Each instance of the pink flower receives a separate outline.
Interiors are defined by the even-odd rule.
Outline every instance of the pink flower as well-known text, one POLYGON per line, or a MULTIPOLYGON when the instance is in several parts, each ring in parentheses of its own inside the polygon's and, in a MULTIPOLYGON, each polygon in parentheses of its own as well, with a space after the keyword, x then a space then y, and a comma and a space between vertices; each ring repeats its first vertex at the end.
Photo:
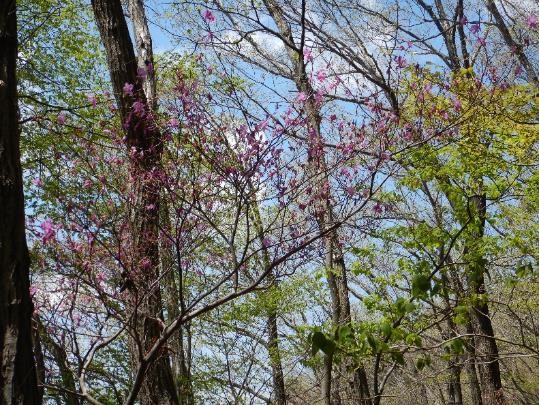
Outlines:
POLYGON ((262 244, 264 247, 268 247, 270 246, 272 242, 270 238, 269 237, 265 237, 262 242, 262 244))
POLYGON ((204 39, 205 43, 211 43, 215 36, 213 32, 211 31, 210 30, 204 39))
POLYGON ((462 109, 462 105, 459 99, 455 98, 453 101, 453 107, 458 111, 462 109))
POLYGON ((380 214, 383 213, 383 205, 381 203, 377 202, 373 208, 373 210, 376 214, 380 214))
POLYGON ((308 97, 307 96, 304 92, 299 92, 296 98, 296 101, 301 102, 301 103, 306 101, 308 97))
POLYGON ((173 128, 177 128, 179 127, 179 123, 177 119, 175 118, 171 118, 168 122, 169 126, 173 128))
POLYGON ((144 104, 140 101, 135 101, 132 106, 133 110, 135 114, 141 115, 144 113, 145 107, 144 109, 144 104))
POLYGON ((137 70, 137 77, 141 79, 144 79, 146 77, 147 73, 146 69, 142 68, 143 67, 138 67, 137 70))
POLYGON ((480 31, 480 25, 479 23, 475 23, 471 25, 470 29, 471 33, 476 34, 480 31))
POLYGON ((534 30, 538 27, 539 22, 537 16, 533 15, 535 14, 531 14, 527 16, 526 21, 527 26, 531 29, 534 30))
POLYGON ((38 177, 32 180, 32 184, 37 187, 41 187, 43 184, 42 180, 38 177))
POLYGON ((345 188, 345 193, 346 191, 347 196, 352 197, 355 193, 355 187, 349 186, 345 188))
POLYGON ((484 37, 479 37, 478 40, 479 46, 486 46, 486 42, 484 37))
POLYGON ((131 96, 133 95, 134 85, 126 82, 123 87, 123 91, 125 95, 129 95, 131 96))
POLYGON ((325 91, 321 90, 318 90, 315 94, 314 98, 317 103, 321 103, 323 100, 324 94, 325 96, 325 91))
POLYGON ((87 97, 88 102, 94 107, 98 106, 97 105, 97 99, 95 95, 93 94, 88 94, 87 97))
POLYGON ((66 116, 64 112, 60 112, 57 117, 57 123, 60 125, 64 125, 66 118, 66 116))
POLYGON ((83 187, 86 189, 90 189, 91 188, 93 184, 91 180, 90 179, 86 179, 83 183, 83 187))
POLYGON ((326 73, 323 69, 318 71, 317 70, 316 76, 317 80, 319 80, 321 82, 325 81, 327 77, 326 74, 326 73))
POLYGON ((40 227, 43 233, 42 236, 42 242, 45 244, 55 239, 56 235, 56 227, 52 221, 53 220, 47 219, 41 223, 40 227))
POLYGON ((210 10, 206 9, 203 13, 202 15, 204 19, 207 23, 214 23, 216 20, 215 16, 213 14, 210 10))
POLYGON ((314 60, 311 49, 305 48, 303 51, 304 60, 307 62, 312 62, 314 60))
POLYGON ((405 58, 399 55, 395 59, 398 68, 401 69, 405 68, 407 66, 407 62, 405 58))
POLYGON ((148 270, 151 266, 151 261, 148 257, 144 258, 140 261, 140 265, 141 269, 146 270, 148 270))

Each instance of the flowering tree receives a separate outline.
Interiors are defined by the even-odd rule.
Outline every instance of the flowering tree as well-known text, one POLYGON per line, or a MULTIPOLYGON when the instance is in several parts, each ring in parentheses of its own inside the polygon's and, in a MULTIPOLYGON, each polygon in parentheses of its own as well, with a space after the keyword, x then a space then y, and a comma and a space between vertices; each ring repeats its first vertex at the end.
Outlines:
POLYGON ((535 400, 537 392, 523 368, 536 369, 537 349, 533 298, 536 294, 537 186, 536 11, 531 5, 516 6, 509 2, 395 1, 378 4, 332 1, 184 2, 151 8, 136 0, 127 1, 127 18, 120 1, 46 2, 21 2, 21 16, 20 89, 27 227, 32 264, 31 294, 35 304, 33 353, 38 379, 48 399, 67 403, 188 404, 203 402, 347 403, 380 404, 395 395, 399 403, 440 402, 485 404, 535 400), (182 51, 153 52, 152 26, 164 26, 182 51), (78 24, 87 24, 88 33, 77 37, 78 24))

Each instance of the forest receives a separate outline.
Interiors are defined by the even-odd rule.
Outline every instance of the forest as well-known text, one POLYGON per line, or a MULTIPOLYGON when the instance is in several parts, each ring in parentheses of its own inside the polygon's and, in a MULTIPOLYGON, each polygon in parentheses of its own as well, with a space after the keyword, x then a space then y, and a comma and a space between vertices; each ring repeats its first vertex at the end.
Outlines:
POLYGON ((64 404, 123 405, 267 404, 282 405, 539 405, 539 1, 523 0, 0 0, 0 405, 64 404))

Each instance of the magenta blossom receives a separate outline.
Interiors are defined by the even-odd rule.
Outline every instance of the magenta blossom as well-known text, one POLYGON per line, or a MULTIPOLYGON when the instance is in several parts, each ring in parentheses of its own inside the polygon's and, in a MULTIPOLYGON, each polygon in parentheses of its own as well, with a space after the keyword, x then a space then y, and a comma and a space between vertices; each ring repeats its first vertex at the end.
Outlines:
POLYGON ((97 105, 97 99, 95 95, 93 94, 88 94, 87 97, 88 102, 94 107, 98 106, 97 105))
POLYGON ((479 23, 475 23, 471 25, 470 29, 471 33, 476 34, 481 30, 480 25, 479 23))
POLYGON ((64 112, 60 112, 57 117, 57 123, 60 125, 64 125, 64 124, 66 120, 66 116, 64 112))
POLYGON ((145 107, 143 102, 139 101, 135 101, 132 106, 132 108, 135 114, 139 115, 143 115, 145 111, 145 107))
POLYGON ((318 71, 317 70, 316 76, 317 80, 321 82, 325 81, 327 77, 326 73, 323 69, 318 71))
POLYGON ((168 122, 169 126, 172 128, 177 128, 179 127, 179 123, 177 119, 175 118, 171 118, 168 122))
POLYGON ((144 80, 147 74, 147 72, 145 68, 139 67, 137 69, 137 77, 140 79, 144 80))
POLYGON ((42 234, 42 242, 45 244, 55 239, 56 237, 56 227, 52 221, 51 219, 47 219, 41 223, 40 227, 43 233, 42 234))
POLYGON ((300 94, 299 92, 296 98, 296 101, 300 102, 304 102, 306 101, 308 97, 307 96, 304 92, 300 92, 300 94))
POLYGON ((401 69, 405 68, 407 66, 407 62, 405 58, 401 56, 397 56, 395 59, 398 68, 401 69))
POLYGON ((207 23, 213 23, 217 20, 216 19, 214 15, 210 10, 206 9, 203 13, 202 15, 204 19, 207 23))
POLYGON ((134 85, 126 82, 123 87, 123 91, 125 95, 133 96, 134 85))
POLYGON ((314 60, 311 49, 305 48, 303 51, 304 58, 306 62, 312 62, 314 60))
POLYGON ((267 237, 266 237, 264 238, 263 239, 262 244, 264 247, 268 247, 271 246, 272 243, 271 238, 267 237))
POLYGON ((539 25, 539 21, 536 15, 532 14, 530 14, 526 19, 526 23, 529 28, 533 30, 537 29, 537 28, 539 25))

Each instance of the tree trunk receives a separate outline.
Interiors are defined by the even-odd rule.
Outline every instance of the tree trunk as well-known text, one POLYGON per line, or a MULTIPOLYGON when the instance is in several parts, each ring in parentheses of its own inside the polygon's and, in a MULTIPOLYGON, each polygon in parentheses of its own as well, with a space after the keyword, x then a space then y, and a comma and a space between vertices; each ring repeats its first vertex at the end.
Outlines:
MULTIPOLYGON (((267 312, 267 322, 268 343, 267 348, 272 371, 273 394, 276 405, 285 405, 287 402, 285 384, 281 358, 281 351, 279 346, 278 325, 277 319, 278 313, 278 306, 273 303, 267 312)), ((259 207, 256 201, 251 212, 253 219, 253 223, 261 243, 263 246, 264 232, 263 225, 259 207)), ((263 249, 262 254, 262 261, 265 268, 271 267, 271 261, 267 249, 263 249)), ((269 285, 273 284, 278 290, 278 283, 272 270, 268 276, 269 285)), ((235 282, 237 287, 240 278, 236 278, 235 282)), ((253 190, 251 183, 249 183, 249 187, 253 190)))
POLYGON ((448 384, 448 405, 462 405, 463 403, 462 399, 461 378, 461 367, 456 363, 455 359, 450 359, 449 364, 450 374, 448 384))
POLYGON ((137 51, 138 67, 143 70, 140 72, 145 75, 145 79, 143 83, 143 87, 148 104, 151 110, 155 112, 157 105, 156 82, 153 51, 152 40, 145 11, 143 0, 128 0, 128 9, 132 22, 135 41, 137 51))
POLYGON ((29 288, 29 258, 25 234, 24 202, 20 156, 20 138, 17 94, 16 63, 18 49, 17 36, 16 2, 11 0, 2 0, 0 4, 0 364, 0 404, 35 404, 40 403, 33 349, 31 319, 33 309, 29 288))
POLYGON ((43 344, 54 360, 60 373, 61 383, 61 388, 59 391, 62 396, 65 405, 81 405, 82 399, 77 394, 77 388, 74 376, 69 366, 68 357, 66 350, 51 338, 41 321, 36 317, 35 323, 36 333, 43 344))
MULTIPOLYGON (((166 298, 165 301, 169 322, 180 317, 181 313, 185 312, 184 290, 182 269, 174 258, 175 249, 179 249, 179 246, 174 246, 168 235, 161 235, 159 241, 161 271, 164 276, 163 283, 163 290, 166 298), (177 275, 175 271, 177 268, 177 275)), ((191 360, 189 350, 186 349, 186 339, 185 332, 189 331, 182 325, 179 329, 177 335, 171 337, 170 341, 172 370, 176 386, 179 393, 180 405, 192 405, 194 402, 190 369, 191 360)), ((167 205, 161 206, 160 220, 163 234, 170 234, 170 216, 167 205)))
MULTIPOLYGON (((324 232, 333 225, 334 217, 329 186, 329 177, 322 144, 320 111, 313 98, 315 93, 309 81, 306 71, 302 46, 295 45, 292 32, 279 5, 273 0, 265 0, 264 3, 283 37, 287 43, 285 44, 290 60, 294 67, 294 79, 297 90, 304 93, 307 97, 304 106, 309 128, 314 134, 308 145, 308 173, 315 182, 314 193, 320 194, 321 203, 315 208, 319 231, 324 232)), ((342 325, 350 322, 351 318, 349 295, 347 281, 347 273, 342 249, 339 240, 338 232, 334 229, 324 237, 326 269, 332 304, 332 321, 335 326, 342 325)), ((338 383, 343 379, 347 382, 343 386, 349 392, 347 396, 355 403, 368 405, 372 403, 370 396, 366 373, 362 366, 357 367, 350 359, 345 359, 340 366, 339 380, 332 380, 338 383)), ((330 395, 332 382, 325 382, 325 395, 330 395)), ((336 374, 325 371, 324 375, 328 378, 336 374)), ((326 403, 332 401, 326 397, 326 403)))
MULTIPOLYGON (((130 350, 135 372, 140 366, 142 357, 160 335, 162 328, 162 306, 159 282, 159 253, 158 243, 160 186, 157 178, 153 175, 159 167, 162 147, 160 133, 155 123, 143 89, 143 80, 137 68, 137 62, 120 0, 92 0, 93 10, 106 53, 112 83, 126 135, 126 144, 129 154, 129 247, 132 261, 129 270, 123 274, 129 310, 133 311, 133 318, 130 332, 130 350), (136 102, 138 108, 133 108, 136 102)), ((138 397, 141 404, 178 404, 178 398, 173 379, 168 355, 163 352, 148 369, 138 397)))
MULTIPOLYGON (((480 385, 477 376, 476 366, 475 351, 475 345, 472 337, 470 337, 471 343, 467 346, 468 356, 468 360, 466 366, 466 371, 468 378, 468 383, 470 387, 470 396, 472 401, 472 405, 482 405, 482 398, 480 385)), ((473 331, 472 327, 469 322, 467 325, 467 333, 471 334, 473 331)))
POLYGON ((516 42, 511 34, 511 33, 498 9, 494 0, 487 0, 487 8, 492 15, 501 34, 507 46, 517 57, 519 62, 525 70, 530 81, 539 84, 539 78, 532 64, 524 51, 522 44, 516 42))
MULTIPOLYGON (((465 247, 465 255, 469 255, 468 272, 470 292, 475 296, 470 313, 472 326, 474 331, 475 355, 478 364, 482 395, 482 403, 490 405, 505 404, 500 371, 498 350, 489 313, 488 299, 486 297, 485 275, 486 269, 484 257, 474 257, 474 243, 484 236, 484 232, 486 213, 486 196, 481 193, 471 198, 472 208, 476 218, 473 239, 468 241, 465 247)), ((482 189, 481 183, 478 189, 482 189)))
POLYGON ((284 405, 287 403, 281 359, 280 350, 278 342, 278 329, 276 312, 273 312, 268 315, 267 325, 269 338, 268 341, 268 346, 270 361, 271 365, 275 404, 280 405, 284 405))
MULTIPOLYGON (((447 383, 448 405, 463 405, 461 377, 462 366, 459 361, 461 355, 458 353, 449 353, 450 356, 448 364, 449 370, 449 377, 447 383)), ((448 316, 445 325, 445 330, 442 331, 443 338, 447 340, 458 338, 458 330, 456 325, 451 316, 448 316)), ((445 305, 445 312, 451 314, 451 303, 449 293, 444 289, 442 293, 445 305)), ((442 272, 441 277, 442 281, 445 286, 450 286, 449 278, 442 272)), ((440 219, 437 223, 441 223, 440 219)))

